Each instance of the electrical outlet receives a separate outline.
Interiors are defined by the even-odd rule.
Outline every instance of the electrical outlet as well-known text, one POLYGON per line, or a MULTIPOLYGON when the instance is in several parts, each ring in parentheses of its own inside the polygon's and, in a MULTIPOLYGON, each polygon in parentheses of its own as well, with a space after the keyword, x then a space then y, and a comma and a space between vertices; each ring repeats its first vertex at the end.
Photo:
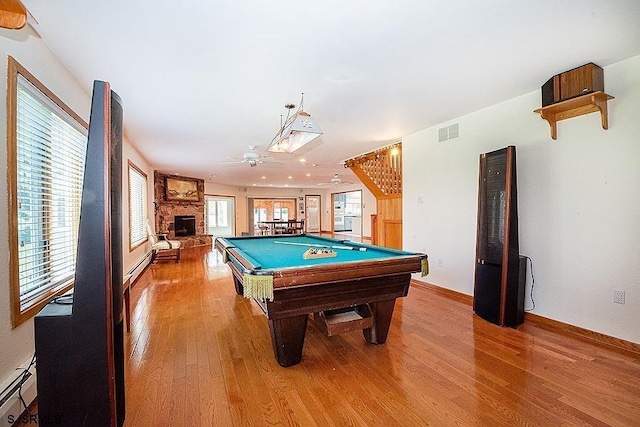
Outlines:
POLYGON ((613 293, 613 302, 616 303, 621 304, 625 304, 625 291, 623 290, 614 290, 613 293))

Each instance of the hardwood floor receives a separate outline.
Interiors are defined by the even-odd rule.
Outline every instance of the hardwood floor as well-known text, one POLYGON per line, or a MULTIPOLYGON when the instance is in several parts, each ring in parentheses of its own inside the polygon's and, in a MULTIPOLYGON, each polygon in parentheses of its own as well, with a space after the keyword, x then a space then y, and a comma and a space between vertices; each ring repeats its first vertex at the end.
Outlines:
POLYGON ((287 425, 314 426, 415 426, 434 425, 527 426, 586 425, 640 426, 640 355, 595 344, 567 334, 559 334, 528 323, 520 330, 501 328, 475 317, 469 304, 425 287, 412 285, 408 297, 397 301, 387 343, 379 346, 366 344, 360 331, 327 338, 310 319, 301 364, 288 368, 279 367, 274 357, 266 318, 255 303, 236 295, 229 270, 216 252, 203 248, 185 249, 180 263, 162 263, 148 267, 132 289, 132 330, 125 337, 127 418, 124 426, 264 426, 287 425))

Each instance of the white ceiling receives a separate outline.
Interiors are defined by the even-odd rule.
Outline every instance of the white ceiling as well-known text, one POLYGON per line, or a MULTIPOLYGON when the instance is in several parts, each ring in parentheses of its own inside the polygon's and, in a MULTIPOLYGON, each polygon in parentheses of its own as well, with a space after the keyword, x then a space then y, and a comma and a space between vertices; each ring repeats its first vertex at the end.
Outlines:
POLYGON ((340 161, 399 140, 402 136, 538 89, 550 76, 591 61, 603 66, 640 54, 640 0, 395 0, 290 0, 182 1, 118 0, 114 1, 22 0, 38 22, 33 27, 89 94, 93 80, 107 80, 124 101, 125 135, 155 169, 239 186, 263 185, 309 187, 330 180, 334 172, 353 180, 340 161), (303 91, 305 108, 325 132, 320 139, 295 154, 275 156, 285 165, 221 165, 229 156, 241 157, 251 144, 264 151, 278 129, 286 102, 298 104, 303 91))

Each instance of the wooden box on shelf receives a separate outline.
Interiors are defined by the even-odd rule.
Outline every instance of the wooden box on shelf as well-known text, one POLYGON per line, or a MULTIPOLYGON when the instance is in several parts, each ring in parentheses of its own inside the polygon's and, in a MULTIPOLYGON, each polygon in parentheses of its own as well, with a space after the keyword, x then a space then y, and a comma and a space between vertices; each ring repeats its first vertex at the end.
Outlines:
POLYGON ((607 101, 615 98, 604 93, 604 77, 602 68, 592 62, 568 71, 555 75, 544 84, 541 89, 542 97, 542 108, 533 111, 539 113, 543 119, 547 121, 551 128, 551 138, 557 140, 557 121, 599 111, 601 115, 603 129, 608 129, 608 120, 607 101))
POLYGON ((542 87, 542 107, 544 107, 579 96, 599 91, 604 93, 604 80, 602 68, 593 63, 589 63, 584 65, 556 75, 547 81, 542 87))

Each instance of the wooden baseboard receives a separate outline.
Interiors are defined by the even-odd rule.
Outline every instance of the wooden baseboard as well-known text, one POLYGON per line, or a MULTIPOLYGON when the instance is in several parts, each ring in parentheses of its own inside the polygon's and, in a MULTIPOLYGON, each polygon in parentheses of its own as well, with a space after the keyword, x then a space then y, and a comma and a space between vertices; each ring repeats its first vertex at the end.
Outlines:
MULTIPOLYGON (((533 313, 525 312, 525 328, 527 322, 532 323, 539 327, 555 332, 560 332, 585 339, 601 345, 631 352, 636 354, 640 354, 640 344, 629 341, 558 321, 551 319, 533 313)), ((430 290, 440 295, 472 306, 473 304, 473 297, 456 291, 440 287, 433 284, 412 279, 411 284, 415 286, 430 290)))
POLYGON ((635 353, 640 355, 640 345, 633 342, 576 326, 551 319, 532 313, 527 312, 525 315, 525 323, 529 322, 533 323, 537 326, 552 331, 561 331, 571 335, 580 337, 599 344, 635 353))
POLYGON ((473 304, 473 297, 456 291, 445 288, 440 287, 436 285, 426 282, 416 280, 412 279, 410 284, 427 289, 445 297, 464 303, 470 306, 474 305, 473 304))

